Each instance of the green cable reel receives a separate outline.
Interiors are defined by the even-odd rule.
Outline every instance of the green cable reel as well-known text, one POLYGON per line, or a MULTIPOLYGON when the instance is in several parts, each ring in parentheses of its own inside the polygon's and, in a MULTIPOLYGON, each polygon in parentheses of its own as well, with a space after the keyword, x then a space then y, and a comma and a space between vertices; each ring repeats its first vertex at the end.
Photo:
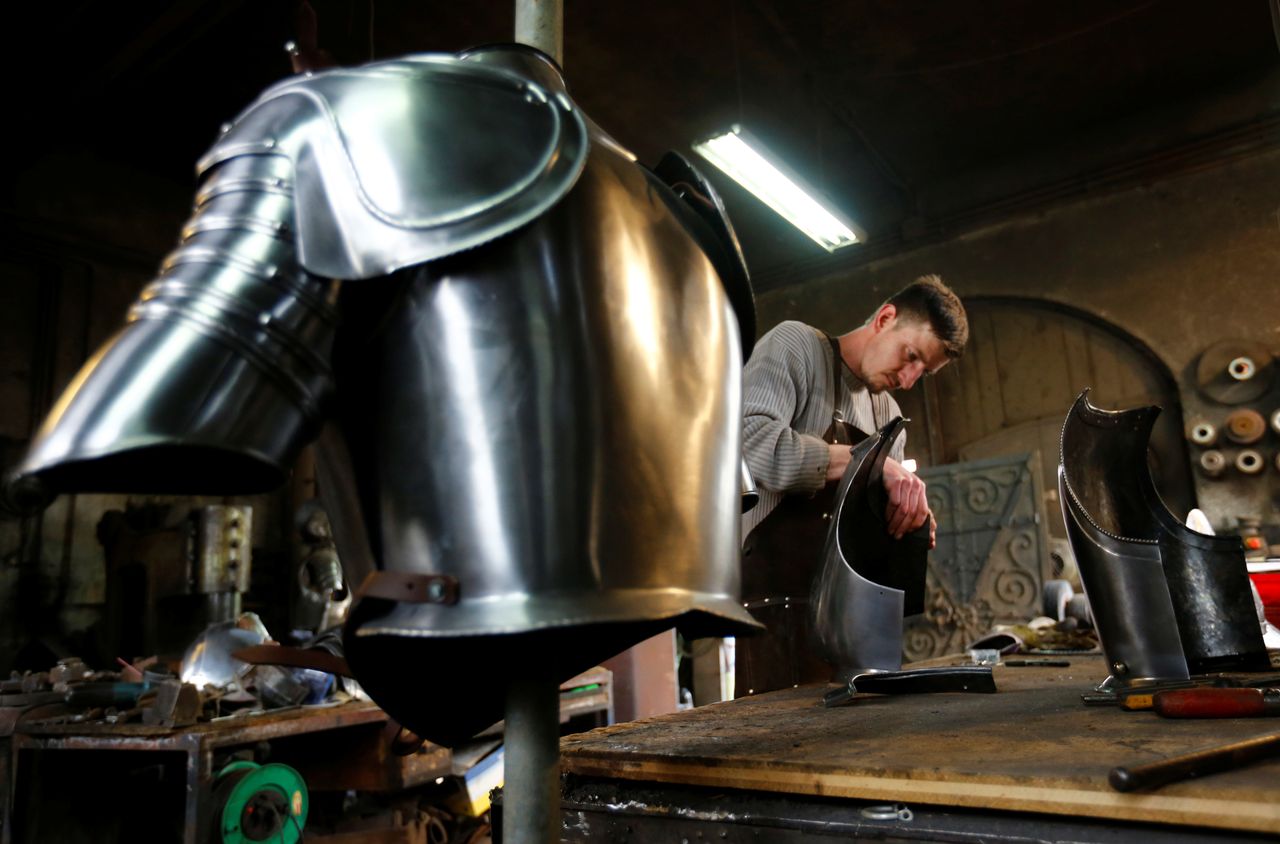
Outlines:
POLYGON ((214 781, 214 791, 218 829, 218 841, 228 844, 248 844, 252 842, 281 842, 285 844, 297 844, 301 839, 309 807, 308 791, 300 774, 292 767, 276 763, 261 765, 251 761, 237 761, 229 764, 220 771, 214 781))

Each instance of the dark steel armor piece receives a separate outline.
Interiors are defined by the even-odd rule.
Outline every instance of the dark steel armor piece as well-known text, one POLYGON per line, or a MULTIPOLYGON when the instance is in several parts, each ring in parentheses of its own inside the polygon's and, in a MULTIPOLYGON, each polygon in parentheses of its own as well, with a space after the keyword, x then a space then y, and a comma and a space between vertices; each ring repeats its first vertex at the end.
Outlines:
POLYGON ((1153 406, 1120 411, 1101 410, 1089 403, 1087 389, 1079 396, 1067 416, 1062 430, 1059 490, 1068 534, 1115 682, 1130 684, 1222 670, 1266 670, 1269 666, 1248 583, 1242 542, 1238 536, 1209 536, 1193 531, 1167 510, 1154 485, 1147 463, 1147 445, 1159 408, 1153 406))
POLYGON ((858 674, 901 669, 903 616, 922 612, 930 526, 926 525, 896 541, 886 533, 884 518, 887 500, 883 482, 883 466, 890 447, 905 423, 900 416, 887 423, 876 436, 866 438, 852 450, 851 461, 838 487, 823 557, 823 567, 813 586, 810 604, 815 639, 822 656, 835 667, 833 681, 846 684, 858 674))

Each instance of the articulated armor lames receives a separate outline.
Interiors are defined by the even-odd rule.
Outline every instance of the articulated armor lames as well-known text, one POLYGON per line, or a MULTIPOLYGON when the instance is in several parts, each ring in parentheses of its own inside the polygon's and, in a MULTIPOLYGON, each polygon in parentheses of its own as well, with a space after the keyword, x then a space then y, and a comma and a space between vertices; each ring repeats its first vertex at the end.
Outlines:
POLYGON ((678 621, 698 633, 731 634, 755 625, 737 602, 741 347, 731 302, 683 201, 578 111, 549 60, 528 48, 511 47, 399 60, 290 80, 268 90, 229 127, 199 165, 203 185, 181 243, 131 311, 127 325, 86 365, 42 429, 12 488, 31 497, 64 490, 249 493, 277 485, 303 445, 330 421, 322 482, 343 563, 380 572, 347 623, 347 659, 377 702, 422 736, 450 744, 500 718, 505 672, 535 660, 563 679, 678 621))

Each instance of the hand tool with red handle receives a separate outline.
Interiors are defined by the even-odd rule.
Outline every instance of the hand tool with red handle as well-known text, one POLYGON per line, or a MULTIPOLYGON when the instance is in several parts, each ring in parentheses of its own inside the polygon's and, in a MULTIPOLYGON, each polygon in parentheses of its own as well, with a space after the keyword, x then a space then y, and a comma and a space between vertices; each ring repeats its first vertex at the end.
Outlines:
POLYGON ((1158 692, 1152 697, 1152 708, 1161 716, 1173 718, 1220 718, 1269 716, 1280 715, 1280 689, 1236 688, 1199 688, 1193 689, 1170 690, 1158 692))

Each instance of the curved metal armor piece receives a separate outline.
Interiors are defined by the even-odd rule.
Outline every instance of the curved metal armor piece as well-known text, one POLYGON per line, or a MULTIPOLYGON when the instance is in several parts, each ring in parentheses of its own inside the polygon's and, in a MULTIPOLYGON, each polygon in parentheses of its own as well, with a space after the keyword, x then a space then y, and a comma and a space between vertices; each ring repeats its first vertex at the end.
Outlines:
POLYGON ((503 683, 511 668, 537 659, 564 679, 675 623, 693 635, 740 633, 757 627, 738 601, 741 348, 732 311, 713 265, 668 206, 667 187, 593 131, 587 166, 573 190, 547 214, 513 235, 452 258, 403 271, 390 284, 347 286, 341 304, 348 321, 336 355, 341 421, 360 509, 334 512, 335 522, 365 524, 369 551, 362 551, 357 530, 337 530, 341 555, 371 554, 388 582, 442 584, 437 600, 401 601, 364 597, 346 629, 347 657, 364 688, 399 721, 435 743, 453 744, 500 719, 503 683), (424 669, 458 687, 458 693, 429 692, 424 669))
POLYGON ((279 485, 301 446, 314 437, 333 384, 328 360, 337 322, 329 279, 366 279, 466 250, 514 231, 545 212, 571 188, 587 159, 586 123, 565 95, 500 67, 431 54, 289 79, 269 89, 236 119, 198 164, 202 183, 180 244, 132 308, 126 326, 90 360, 65 392, 36 438, 8 491, 18 506, 39 507, 60 490, 226 494, 260 492, 279 485))
POLYGON ((296 229, 300 261, 311 273, 345 280, 373 278, 472 248, 508 233, 540 216, 572 186, 586 163, 587 125, 565 94, 490 63, 427 54, 291 79, 266 90, 233 124, 197 165, 201 174, 232 158, 278 150, 293 162, 297 175, 296 229))
MULTIPOLYGON (((668 151, 653 170, 682 202, 671 207, 712 262, 723 283, 737 319, 744 362, 749 358, 755 342, 756 328, 756 309, 748 271, 738 238, 718 193, 697 168, 678 152, 668 151)), ((745 458, 741 462, 741 482, 742 513, 748 512, 758 503, 759 495, 745 458)))
POLYGON ((654 169, 654 173, 666 183, 683 202, 683 206, 672 209, 682 214, 687 228, 710 258, 722 280, 738 320, 744 360, 749 358, 756 339, 756 309, 747 266, 735 231, 717 191, 695 166, 676 151, 668 151, 654 169))
POLYGON ((844 684, 860 674, 901 669, 903 617, 922 611, 929 536, 928 524, 896 541, 886 532, 884 515, 887 502, 882 481, 884 461, 894 440, 903 428, 904 420, 899 416, 885 425, 879 433, 853 448, 850 463, 838 487, 821 570, 814 583, 810 603, 814 636, 823 657, 835 667, 833 681, 844 684))
POLYGON ((291 227, 294 214, 293 166, 279 155, 249 155, 225 162, 206 176, 179 244, 129 311, 125 326, 91 357, 52 409, 17 472, 18 506, 38 507, 62 490, 191 494, 232 494, 264 491, 279 485, 300 448, 314 435, 332 386, 329 357, 337 322, 328 284, 299 266, 291 227))
POLYGON ((1094 524, 1073 497, 1067 484, 1065 467, 1059 466, 1059 491, 1068 537, 1080 569, 1081 579, 1108 662, 1118 681, 1129 683, 1188 678, 1189 670, 1178 633, 1178 627, 1157 544, 1140 542, 1123 543, 1108 535, 1094 524))
POLYGON ((1091 405, 1084 390, 1068 413, 1062 431, 1059 488, 1068 534, 1115 681, 1129 684, 1162 679, 1183 679, 1192 674, 1223 670, 1268 670, 1269 664, 1253 608, 1240 537, 1203 535, 1187 527, 1164 507, 1147 466, 1147 447, 1158 406, 1110 412, 1091 405))

